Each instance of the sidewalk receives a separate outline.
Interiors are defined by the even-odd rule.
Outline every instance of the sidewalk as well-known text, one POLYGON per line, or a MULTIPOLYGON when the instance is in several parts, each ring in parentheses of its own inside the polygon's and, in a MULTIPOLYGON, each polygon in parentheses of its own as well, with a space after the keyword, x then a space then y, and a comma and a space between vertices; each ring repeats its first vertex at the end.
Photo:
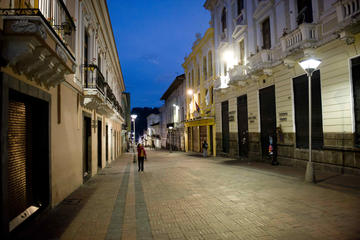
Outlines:
POLYGON ((244 240, 303 240, 342 239, 353 240, 360 239, 360 197, 358 187, 359 178, 355 176, 335 176, 331 178, 318 173, 324 180, 317 184, 306 184, 303 180, 304 170, 255 162, 245 162, 217 157, 204 158, 196 154, 190 153, 162 151, 147 151, 148 159, 145 163, 144 172, 138 172, 131 153, 126 154, 101 171, 69 196, 56 207, 26 226, 18 229, 13 239, 60 240, 146 240, 154 239, 165 240, 221 240, 225 239, 244 240), (358 181, 351 185, 353 180, 358 181))
MULTIPOLYGON (((205 159, 221 164, 231 165, 236 166, 247 169, 251 171, 259 171, 263 173, 263 174, 274 175, 281 177, 285 177, 297 179, 304 182, 305 176, 305 169, 301 168, 280 165, 274 166, 269 163, 260 162, 243 160, 221 157, 209 157, 205 159)), ((342 174, 332 172, 328 172, 320 171, 315 170, 315 184, 319 186, 349 193, 358 194, 360 195, 360 176, 356 175, 342 174)), ((203 158, 201 153, 194 152, 184 153, 190 157, 194 157, 203 158)))

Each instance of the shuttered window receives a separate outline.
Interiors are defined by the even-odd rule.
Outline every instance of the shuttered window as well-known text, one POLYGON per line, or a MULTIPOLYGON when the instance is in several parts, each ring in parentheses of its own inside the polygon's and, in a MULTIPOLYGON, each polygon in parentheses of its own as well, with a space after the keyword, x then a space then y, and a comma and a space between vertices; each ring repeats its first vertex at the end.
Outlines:
MULTIPOLYGON (((297 148, 309 148, 309 112, 308 108, 309 104, 308 97, 308 78, 306 74, 302 75, 293 79, 294 94, 295 112, 296 138, 296 144, 297 148)), ((322 115, 321 90, 320 79, 320 72, 319 70, 313 73, 311 81, 312 93, 312 149, 321 149, 323 146, 323 138, 322 115)))
POLYGON ((360 148, 360 57, 351 60, 352 68, 352 75, 353 87, 354 103, 355 123, 355 145, 360 148))

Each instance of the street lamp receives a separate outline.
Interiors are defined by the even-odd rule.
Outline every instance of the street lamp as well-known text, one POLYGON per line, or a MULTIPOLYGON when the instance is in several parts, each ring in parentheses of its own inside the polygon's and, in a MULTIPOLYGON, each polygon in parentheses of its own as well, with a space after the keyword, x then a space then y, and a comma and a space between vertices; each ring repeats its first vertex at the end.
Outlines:
POLYGON ((192 89, 188 89, 187 92, 188 95, 191 96, 193 95, 193 90, 192 89))
POLYGON ((299 64, 307 74, 308 78, 308 89, 309 109, 309 160, 307 164, 305 177, 305 181, 308 182, 314 182, 315 180, 314 170, 313 166, 312 157, 312 111, 311 90, 311 77, 313 73, 318 67, 321 63, 321 60, 313 58, 311 58, 300 61, 299 64))
POLYGON ((132 114, 131 117, 134 127, 134 133, 133 148, 133 160, 134 164, 136 162, 135 149, 135 142, 136 138, 135 129, 135 121, 137 117, 137 116, 136 114, 132 114))
POLYGON ((169 142, 170 144, 170 149, 169 147, 170 152, 169 150, 170 154, 172 151, 172 144, 171 140, 173 139, 171 139, 172 131, 173 127, 171 126, 169 126, 169 131, 170 129, 169 133, 170 133, 169 139, 170 138, 169 142))

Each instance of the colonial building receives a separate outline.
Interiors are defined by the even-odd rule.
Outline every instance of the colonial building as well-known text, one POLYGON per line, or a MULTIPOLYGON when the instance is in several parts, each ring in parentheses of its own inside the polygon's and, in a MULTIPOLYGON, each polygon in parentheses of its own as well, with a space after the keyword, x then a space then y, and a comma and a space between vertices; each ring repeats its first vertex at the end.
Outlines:
POLYGON ((124 112, 124 121, 122 129, 122 151, 124 152, 129 151, 130 146, 131 142, 131 110, 130 97, 130 93, 126 92, 123 92, 122 97, 122 102, 123 102, 122 106, 124 106, 122 108, 124 112))
POLYGON ((124 112, 121 105, 122 93, 125 89, 124 83, 107 7, 106 1, 84 0, 17 0, 0 1, 1 67, 0 71, 1 101, 1 178, 0 182, 1 198, 1 238, 4 239, 25 220, 30 220, 33 213, 40 214, 45 210, 55 206, 86 181, 121 154, 121 132, 124 121, 124 112))
POLYGON ((178 150, 185 151, 184 130, 184 125, 185 113, 186 109, 184 95, 185 97, 185 75, 183 74, 178 76, 177 76, 170 86, 163 95, 160 99, 165 101, 164 106, 160 109, 162 117, 161 116, 162 130, 162 146, 166 148, 170 148, 170 146, 172 150, 178 150))
POLYGON ((215 76, 214 59, 214 28, 209 28, 202 38, 198 33, 197 36, 197 40, 193 43, 192 51, 185 59, 183 65, 186 77, 186 81, 187 95, 185 97, 187 105, 185 128, 185 147, 186 151, 202 152, 202 143, 207 140, 208 146, 208 154, 216 156, 216 141, 214 91, 215 76))
POLYGON ((150 147, 154 147, 158 149, 162 148, 161 147, 160 130, 160 113, 157 114, 153 113, 146 117, 147 121, 147 126, 146 135, 147 142, 146 140, 146 145, 150 147))
POLYGON ((360 90, 359 65, 360 59, 358 51, 360 45, 359 2, 355 0, 262 0, 207 0, 204 5, 211 13, 211 20, 215 35, 215 66, 217 78, 215 99, 216 105, 216 133, 218 152, 233 157, 248 157, 252 159, 267 159, 269 145, 272 138, 279 161, 283 164, 304 166, 308 159, 309 138, 308 89, 307 75, 297 62, 309 58, 321 59, 322 63, 317 71, 313 73, 311 82, 312 108, 312 155, 317 167, 346 172, 359 173, 360 163, 360 90))

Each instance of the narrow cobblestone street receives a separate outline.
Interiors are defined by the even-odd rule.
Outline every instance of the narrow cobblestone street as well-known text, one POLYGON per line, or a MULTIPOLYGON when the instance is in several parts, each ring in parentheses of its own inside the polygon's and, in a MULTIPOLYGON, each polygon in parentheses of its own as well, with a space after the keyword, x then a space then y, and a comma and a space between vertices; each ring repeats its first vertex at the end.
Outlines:
MULTIPOLYGON (((304 183, 300 176, 303 170, 284 167, 271 167, 270 165, 245 163, 222 158, 208 158, 182 153, 159 151, 149 151, 144 172, 137 172, 137 165, 133 163, 131 154, 126 154, 78 189, 53 210, 35 222, 35 226, 22 228, 16 239, 62 239, 66 240, 101 239, 263 239, 360 239, 360 190, 355 186, 346 190, 345 185, 335 185, 326 181, 315 185, 304 183)), ((360 180, 358 177, 347 179, 349 183, 360 180)))

